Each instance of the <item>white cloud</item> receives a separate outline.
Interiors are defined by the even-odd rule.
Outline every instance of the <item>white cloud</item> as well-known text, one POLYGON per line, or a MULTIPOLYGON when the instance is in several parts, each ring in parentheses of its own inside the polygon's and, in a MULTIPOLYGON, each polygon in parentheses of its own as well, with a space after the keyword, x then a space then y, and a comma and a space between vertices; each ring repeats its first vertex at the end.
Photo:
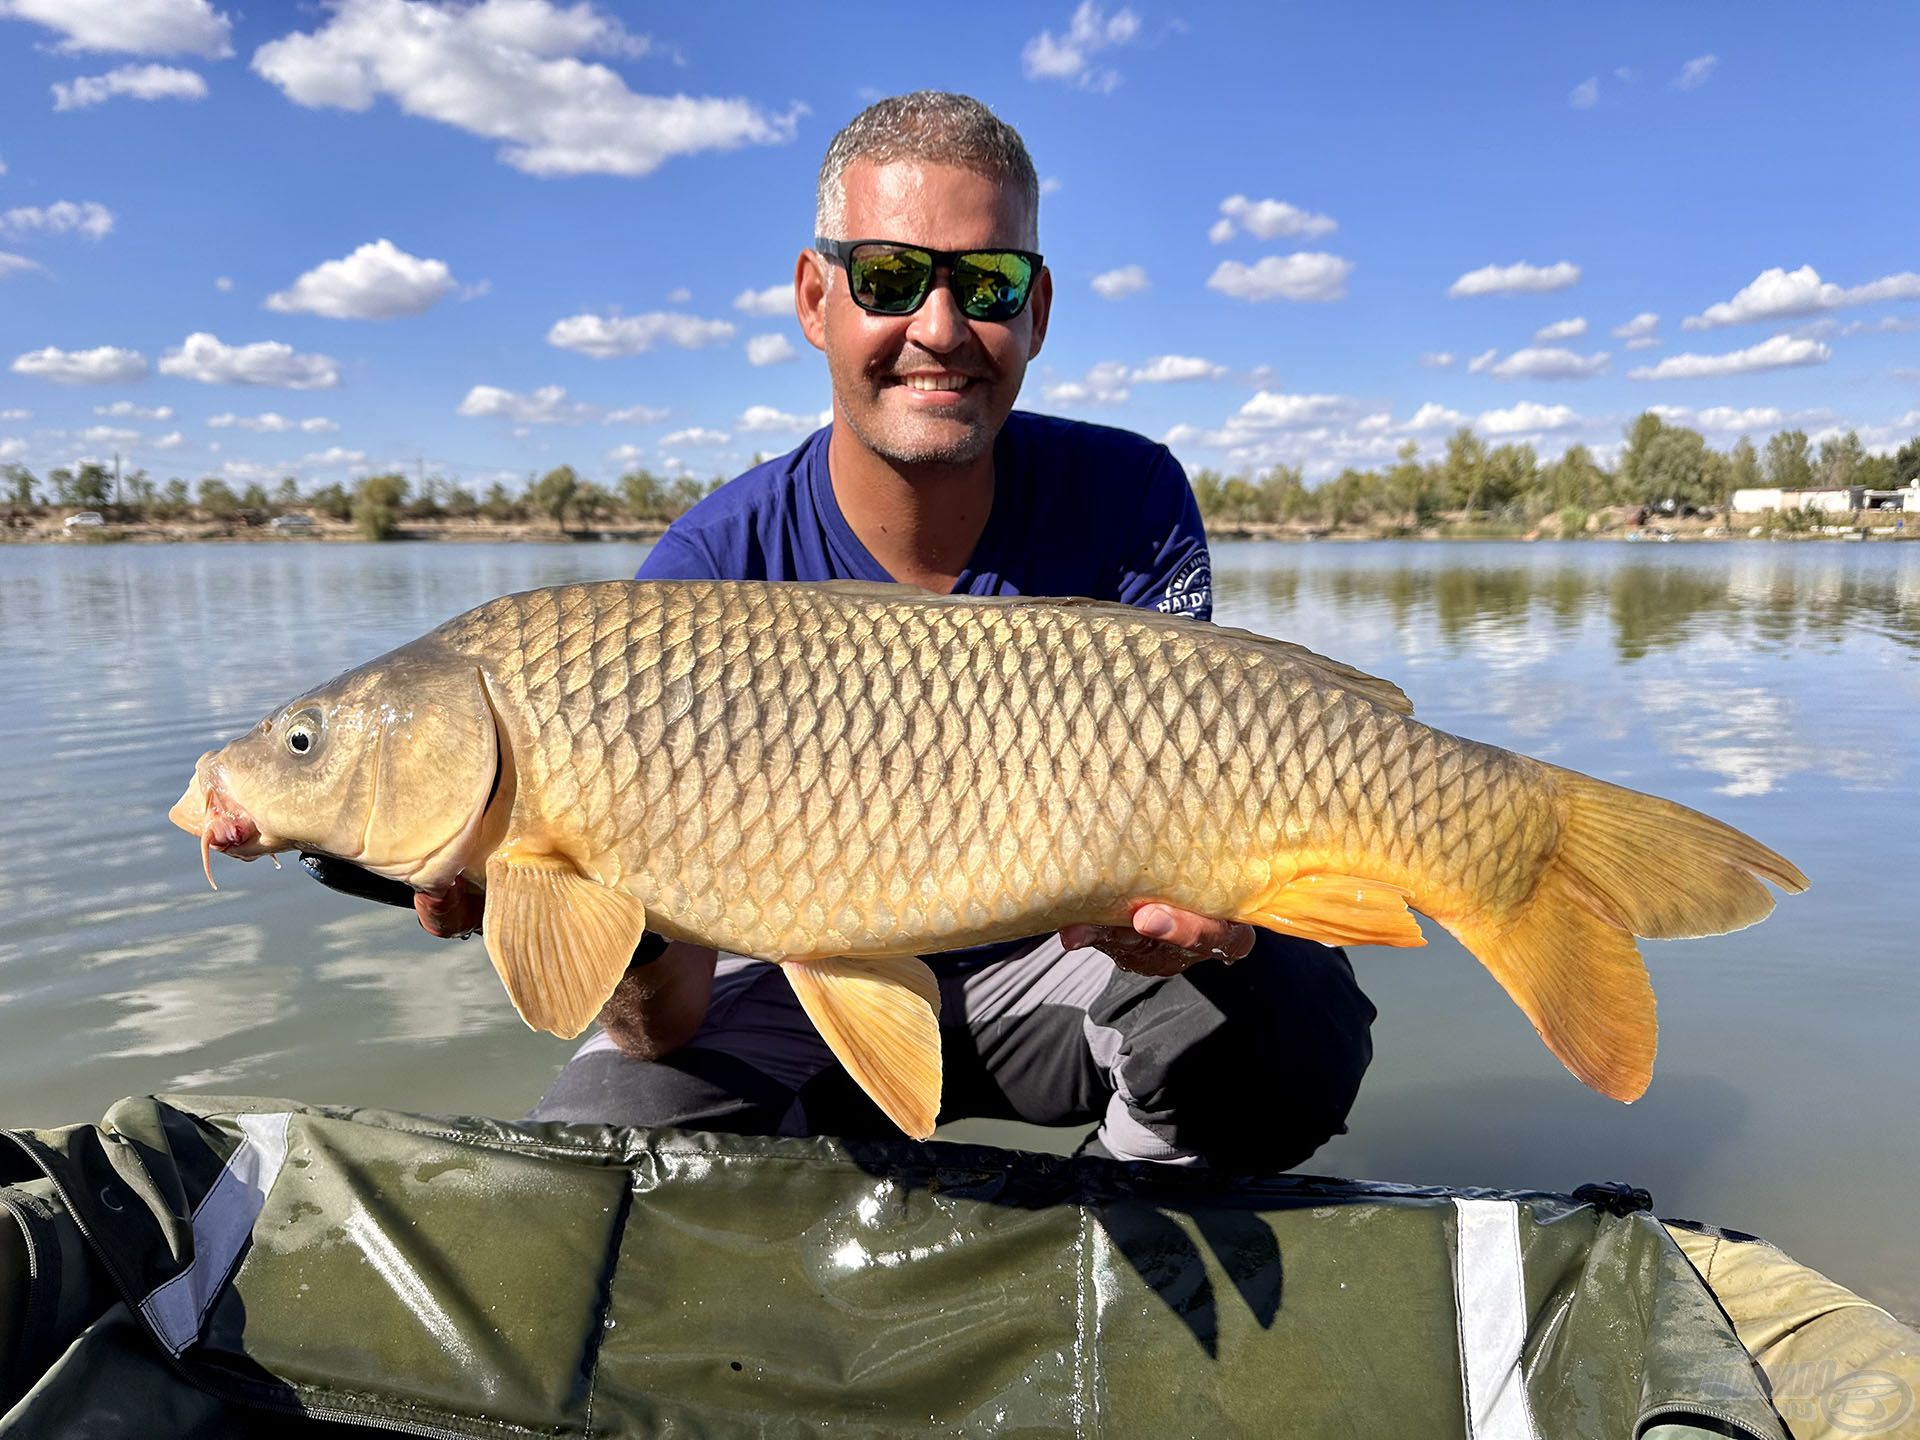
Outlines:
POLYGON ((643 176, 677 155, 791 141, 800 109, 783 116, 768 115, 743 99, 635 94, 615 70, 577 57, 589 50, 631 55, 646 44, 585 2, 562 8, 543 0, 489 0, 462 7, 435 0, 339 0, 316 31, 293 33, 259 47, 251 67, 299 105, 365 111, 381 96, 391 97, 402 111, 502 142, 502 162, 539 177, 586 173, 643 176))
POLYGON ((726 432, 698 427, 693 427, 669 433, 661 438, 660 444, 664 446, 721 446, 731 443, 731 436, 726 432))
POLYGON ((1581 417, 1565 405, 1544 406, 1533 402, 1523 401, 1510 408, 1484 411, 1477 417, 1476 426, 1489 436, 1506 436, 1569 429, 1586 423, 1581 417))
POLYGON ((97 105, 117 96, 149 101, 164 99, 197 100, 207 97, 208 89, 203 76, 191 70, 154 64, 122 66, 101 75, 77 77, 70 82, 52 84, 55 111, 65 111, 97 105))
POLYGON ((1470 374, 1477 374, 1482 373, 1489 369, 1494 364, 1498 357, 1498 348, 1490 348, 1470 358, 1467 363, 1467 369, 1470 374))
POLYGON ((1325 252, 1298 252, 1288 256, 1266 256, 1250 267, 1234 260, 1222 262, 1207 282, 1209 287, 1235 298, 1252 301, 1283 299, 1294 301, 1331 301, 1345 298, 1347 281, 1354 267, 1351 261, 1325 252))
POLYGON ((44 207, 30 206, 13 208, 0 215, 0 231, 18 234, 37 232, 51 234, 78 233, 95 240, 103 238, 114 229, 115 217, 107 207, 97 202, 72 202, 63 200, 44 207))
POLYGON ((1561 347, 1526 347, 1487 367, 1490 374, 1501 380, 1531 379, 1535 380, 1580 379, 1591 378, 1606 372, 1609 357, 1605 351, 1586 357, 1561 347))
POLYGON ((1717 55, 1705 54, 1686 61, 1673 83, 1675 88, 1683 90, 1694 90, 1707 82, 1719 63, 1717 55))
POLYGON ((231 277, 223 275, 215 278, 214 284, 216 289, 223 293, 230 292, 233 288, 234 283, 231 277))
POLYGON ((1129 265, 1095 275, 1091 282, 1092 289, 1104 299, 1117 300, 1139 293, 1149 288, 1150 283, 1144 267, 1137 265, 1129 265))
POLYGON ((13 373, 45 379, 63 384, 103 384, 126 383, 144 378, 148 372, 148 361, 139 352, 112 346, 102 346, 83 351, 65 351, 50 346, 18 356, 11 364, 13 373))
POLYGON ((1731 432, 1773 429, 1787 423, 1787 414, 1775 407, 1758 407, 1738 408, 1727 406, 1708 407, 1697 411, 1683 406, 1655 405, 1648 408, 1667 423, 1714 431, 1731 432))
POLYGON ((1468 417, 1461 412, 1433 402, 1425 402, 1401 428, 1410 433, 1457 429, 1468 422, 1468 417))
POLYGON ((1067 381, 1047 386, 1043 395, 1049 402, 1066 405, 1111 406, 1125 403, 1131 395, 1128 388, 1129 368, 1123 362, 1103 361, 1093 366, 1083 380, 1067 381))
POLYGON ((1095 0, 1084 0, 1074 12, 1067 33, 1057 38, 1051 31, 1044 31, 1027 42, 1022 51, 1023 70, 1029 79, 1055 79, 1106 94, 1120 83, 1118 70, 1092 63, 1091 56, 1111 48, 1127 45, 1138 36, 1141 21, 1134 11, 1123 7, 1108 17, 1095 0))
POLYGON ((1612 73, 1616 79, 1626 84, 1632 84, 1636 78, 1636 72, 1630 67, 1624 65, 1615 68, 1612 73))
POLYGON ((304 456, 300 462, 303 466, 321 468, 331 468, 362 463, 367 457, 365 452, 333 445, 325 450, 304 456))
POLYGON ((1143 365, 1132 370, 1128 378, 1138 383, 1167 383, 1218 378, 1227 374, 1227 368, 1199 357, 1164 355, 1150 359, 1143 365))
POLYGON ((445 261, 415 257, 382 238, 361 245, 344 258, 326 261, 300 276, 288 289, 269 295, 265 307, 280 313, 307 313, 333 319, 385 319, 425 312, 456 287, 456 283, 445 261))
POLYGON ((295 420, 271 411, 248 417, 229 412, 211 417, 206 423, 209 427, 218 429, 237 428, 255 433, 326 433, 339 430, 337 422, 325 417, 311 417, 295 420))
POLYGON ((1920 273, 1905 272, 1889 275, 1851 288, 1824 282, 1811 265, 1789 272, 1777 266, 1764 271, 1728 301, 1710 306, 1701 315, 1684 318, 1683 327, 1690 330, 1703 330, 1731 324, 1775 320, 1886 300, 1920 299, 1920 273))
POLYGON ((1640 312, 1630 320, 1613 329, 1612 335, 1624 341, 1626 349, 1633 350, 1657 347, 1661 343, 1656 333, 1659 317, 1656 312, 1640 312))
POLYGON ((0 252, 0 278, 9 274, 44 269, 41 265, 25 257, 6 252, 0 252))
POLYGON ((1352 412, 1352 402, 1345 397, 1331 394, 1293 394, 1261 390, 1244 403, 1228 423, 1229 428, 1250 429, 1289 428, 1342 418, 1352 412))
POLYGON ((204 0, 0 0, 0 17, 29 20, 58 31, 65 37, 57 48, 65 52, 110 51, 137 53, 195 53, 214 60, 230 55, 230 20, 204 0))
POLYGON ((665 408, 638 404, 609 412, 604 418, 605 424, 624 424, 645 425, 655 423, 666 418, 670 411, 665 408))
POLYGON ((594 419, 597 413, 594 407, 584 402, 568 402, 564 387, 557 385, 543 386, 525 395, 488 385, 474 385, 456 410, 459 415, 471 418, 503 418, 524 424, 572 424, 594 419))
POLYGON ((1337 230, 1337 222, 1327 215, 1306 211, 1287 202, 1271 199, 1254 201, 1243 195, 1235 194, 1222 201, 1219 208, 1221 216, 1208 231, 1209 239, 1214 243, 1224 243, 1241 230, 1262 240, 1290 237, 1315 238, 1337 230))
POLYGON ((1491 264, 1463 274, 1449 287, 1447 294, 1453 298, 1500 294, 1552 292, 1570 287, 1580 279, 1581 267, 1570 262, 1561 261, 1547 266, 1536 266, 1524 261, 1504 266, 1491 264))
POLYGON ((642 459, 645 453, 643 447, 630 443, 625 443, 607 452, 605 458, 617 464, 628 464, 642 459))
POLYGON ((77 438, 84 443, 91 445, 128 445, 140 439, 139 432, 128 428, 103 425, 95 425, 77 433, 77 438))
POLYGON ((693 292, 687 286, 680 286, 669 292, 666 296, 667 303, 674 304, 684 304, 690 302, 693 297, 693 292))
POLYGON ((1778 334, 1766 341, 1739 351, 1719 355, 1683 354, 1668 357, 1654 366, 1638 368, 1627 372, 1631 379, 1667 379, 1712 377, 1823 363, 1831 356, 1830 348, 1819 341, 1778 334))
POLYGON ((18 422, 32 419, 32 411, 22 408, 9 408, 0 411, 0 422, 18 422))
POLYGON ((773 333, 751 337, 746 343, 746 353, 750 364, 754 366, 765 366, 780 363, 794 359, 798 352, 785 334, 773 333))
POLYGON ((734 308, 753 315, 778 317, 794 315, 795 295, 792 281, 758 290, 746 290, 737 295, 733 302, 734 308))
POLYGON ((171 406, 143 407, 130 401, 122 400, 111 404, 93 407, 93 413, 98 416, 124 419, 129 418, 162 421, 173 419, 174 412, 171 406))
POLYGON ((1597 76, 1589 78, 1575 86, 1569 93, 1568 102, 1571 107, 1580 110, 1587 110, 1596 106, 1599 96, 1599 82, 1597 76))
POLYGON ((1451 368, 1456 362, 1457 357, 1451 352, 1428 352, 1421 355, 1419 364, 1427 368, 1451 368))
POLYGON ((786 413, 766 405, 753 405, 743 412, 736 423, 736 429, 741 432, 758 433, 786 432, 791 433, 808 433, 831 421, 831 411, 809 416, 786 413))
POLYGON ((1549 342, 1577 337, 1586 334, 1588 327, 1585 317, 1571 317, 1542 327, 1535 332, 1534 339, 1538 342, 1549 342))
POLYGON ((1039 195, 1045 197, 1059 192, 1063 188, 1063 183, 1057 176, 1046 176, 1039 179, 1039 195))
POLYGON ((230 347, 208 332, 194 332, 159 361, 158 368, 162 374, 195 380, 203 383, 266 386, 303 390, 335 387, 339 382, 338 366, 329 356, 315 354, 299 354, 284 342, 266 341, 230 347))
POLYGON ((29 451, 28 443, 24 440, 16 437, 0 438, 0 462, 14 461, 26 455, 29 451))
POLYGON ((169 451, 181 448, 187 443, 186 438, 183 432, 176 430, 162 435, 150 441, 147 448, 163 451, 169 451))
POLYGON ((737 328, 731 323, 672 312, 653 312, 635 316, 574 315, 556 322, 546 336, 549 344, 602 359, 642 353, 663 342, 684 348, 699 348, 729 340, 737 328))

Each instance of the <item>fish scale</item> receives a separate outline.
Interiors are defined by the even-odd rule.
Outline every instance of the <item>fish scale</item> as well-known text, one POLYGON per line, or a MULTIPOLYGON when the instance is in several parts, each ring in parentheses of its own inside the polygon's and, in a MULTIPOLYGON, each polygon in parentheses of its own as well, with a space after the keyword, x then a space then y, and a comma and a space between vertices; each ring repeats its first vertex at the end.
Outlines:
POLYGON ((1078 921, 1121 924, 1149 900, 1334 943, 1423 944, 1409 906, 1445 925, 1487 966, 1575 1075, 1622 1100, 1638 1097, 1651 1074, 1656 1029, 1652 992, 1633 939, 1719 933, 1753 923, 1772 908, 1765 882, 1804 890, 1806 877, 1767 847, 1697 812, 1421 725, 1397 687, 1286 642, 1102 602, 936 596, 904 586, 691 581, 560 586, 495 600, 285 706, 251 734, 203 760, 174 820, 237 855, 298 847, 351 859, 424 888, 484 881, 488 952, 529 1023, 570 1035, 589 1022, 621 976, 641 928, 784 964, 806 1011, 853 1074, 911 1134, 931 1131, 938 1099, 937 989, 915 955, 1042 933, 1078 921), (311 743, 291 759, 281 741, 302 723, 311 743))

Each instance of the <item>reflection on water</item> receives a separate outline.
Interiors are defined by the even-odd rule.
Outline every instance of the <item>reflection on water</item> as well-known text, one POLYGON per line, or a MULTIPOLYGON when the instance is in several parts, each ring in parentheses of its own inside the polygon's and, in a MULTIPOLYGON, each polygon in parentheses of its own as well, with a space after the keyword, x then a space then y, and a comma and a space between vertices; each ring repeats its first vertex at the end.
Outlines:
MULTIPOLYGON (((1402 683, 1425 721, 1705 808, 1786 851, 1816 882, 1761 927, 1732 937, 1645 947, 1662 1003, 1662 1055, 1650 1095, 1630 1109, 1588 1094, 1562 1072, 1488 976, 1442 933, 1425 952, 1361 951, 1358 972, 1381 1009, 1375 1065, 1347 1134, 1315 1158, 1319 1170, 1411 1180, 1566 1188, 1601 1177, 1648 1184, 1663 1209, 1753 1229, 1908 1314, 1920 1314, 1920 1265, 1910 1241, 1920 1169, 1906 1140, 1920 1080, 1920 981, 1903 882, 1920 871, 1920 835, 1907 801, 1920 757, 1920 545, 1533 546, 1399 543, 1218 546, 1218 618, 1299 641, 1402 683)), ((0 550, 0 1122, 54 1124, 95 1116, 122 1094, 186 1087, 465 1113, 523 1114, 570 1048, 521 1026, 479 946, 429 941, 404 912, 347 901, 294 874, 221 862, 219 895, 204 889, 194 843, 164 821, 196 758, 292 694, 492 596, 533 586, 633 573, 640 547, 288 546, 0 550)), ((1247 1124, 1285 1097, 1247 1097, 1247 1124)))

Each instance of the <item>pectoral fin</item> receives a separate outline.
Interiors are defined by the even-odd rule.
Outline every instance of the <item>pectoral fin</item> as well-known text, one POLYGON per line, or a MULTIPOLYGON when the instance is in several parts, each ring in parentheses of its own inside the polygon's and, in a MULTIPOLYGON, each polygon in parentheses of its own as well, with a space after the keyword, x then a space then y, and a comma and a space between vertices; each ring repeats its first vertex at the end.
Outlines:
POLYGON ((571 1038, 591 1023, 624 974, 647 923, 642 902, 588 878, 562 856, 524 854, 508 848, 488 859, 484 934, 487 951, 518 1012, 530 1027, 571 1038))
POLYGON ((1386 882, 1345 875, 1312 873, 1299 875, 1255 901, 1246 912, 1234 917, 1243 922, 1298 935, 1330 945, 1369 944, 1414 948, 1427 943, 1416 920, 1407 908, 1408 892, 1386 882))
POLYGON ((784 960, 781 966, 806 1013, 835 1056, 887 1116, 908 1136, 922 1140, 933 1134, 940 1106, 941 1062, 938 982, 929 967, 915 956, 870 960, 828 958, 784 960))

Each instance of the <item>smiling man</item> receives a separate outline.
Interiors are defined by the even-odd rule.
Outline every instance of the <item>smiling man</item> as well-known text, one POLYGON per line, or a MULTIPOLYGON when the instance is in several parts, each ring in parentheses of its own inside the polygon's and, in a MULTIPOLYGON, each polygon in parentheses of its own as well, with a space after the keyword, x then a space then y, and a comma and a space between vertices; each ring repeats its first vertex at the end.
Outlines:
MULTIPOLYGON (((827 357, 834 420, 791 453, 742 474, 675 523, 645 561, 639 577, 898 581, 956 593, 1079 595, 1210 618, 1208 552, 1195 501, 1181 469, 1165 448, 1130 433, 1013 411, 1027 367, 1047 338, 1053 283, 1038 251, 1038 180, 1021 138, 976 100, 926 91, 875 103, 833 139, 820 173, 814 241, 795 261, 795 303, 806 338, 827 357)), ((1053 1124, 1100 1122, 1095 1148, 1123 1158, 1268 1171, 1295 1165, 1341 1128, 1369 1059, 1372 1010, 1340 952, 1153 904, 1126 930, 1079 925, 1059 934, 932 958, 941 987, 946 1120, 973 1114, 1053 1124)), ((602 1015, 603 1028, 558 1076, 532 1118, 783 1133, 890 1134, 893 1130, 818 1039, 778 968, 681 943, 644 947, 602 1015)), ((421 917, 436 932, 467 928, 427 903, 421 917)))

